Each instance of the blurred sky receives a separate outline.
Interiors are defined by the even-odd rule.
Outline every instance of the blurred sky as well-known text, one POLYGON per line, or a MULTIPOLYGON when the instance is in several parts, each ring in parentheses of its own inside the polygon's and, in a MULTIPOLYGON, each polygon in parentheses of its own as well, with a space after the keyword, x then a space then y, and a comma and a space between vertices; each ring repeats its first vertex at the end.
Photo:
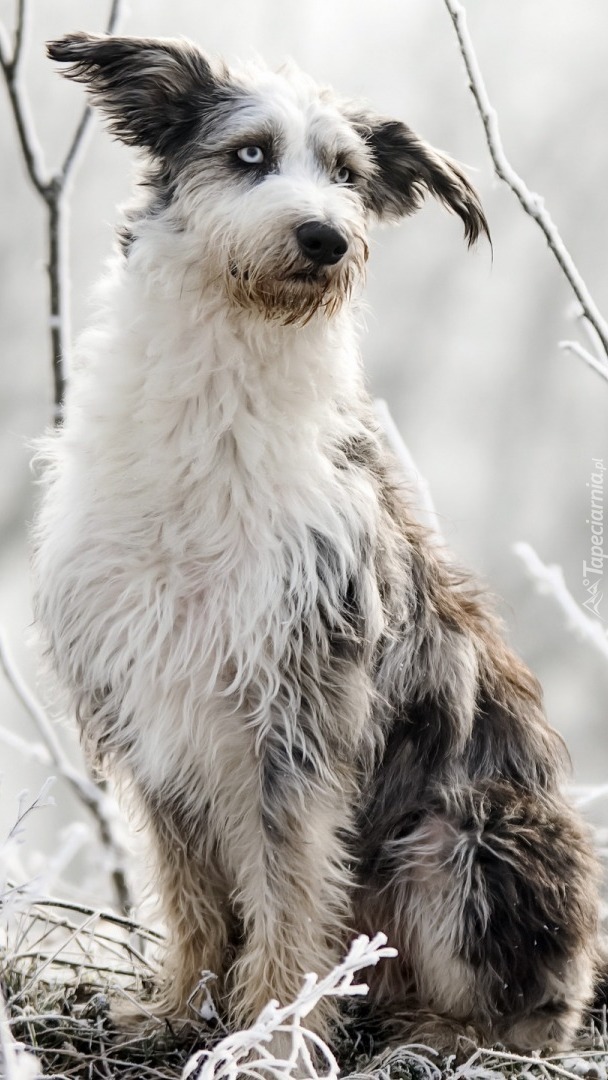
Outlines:
MULTIPOLYGON (((206 5, 189 0, 130 0, 119 29, 132 34, 185 35, 229 59, 259 53, 274 65, 289 55, 317 79, 406 121, 427 139, 469 165, 487 212, 495 244, 493 263, 486 244, 468 254, 459 221, 432 203, 404 225, 375 234, 372 249, 364 355, 372 389, 388 400, 396 421, 431 488, 451 547, 501 595, 511 638, 544 682, 549 716, 571 746, 577 782, 602 782, 608 770, 608 665, 573 638, 551 600, 534 593, 511 549, 515 540, 529 540, 545 561, 560 563, 575 599, 583 601, 582 564, 589 551, 587 519, 592 458, 608 459, 608 385, 578 360, 559 352, 557 342, 578 332, 571 319, 572 298, 535 224, 525 217, 513 195, 495 180, 447 12, 440 0, 310 0, 298 4, 277 0, 232 0, 206 5)), ((600 307, 608 316, 608 125, 608 6, 605 0, 468 0, 469 21, 509 157, 533 189, 542 193, 600 307)), ((0 616, 24 674, 34 686, 39 659, 26 642, 30 613, 25 527, 34 503, 27 443, 41 431, 52 413, 44 260, 45 212, 30 187, 17 147, 4 85, 0 89, 0 349, 0 456, 0 616)), ((70 221, 73 330, 86 324, 91 289, 112 246, 116 208, 129 194, 132 155, 96 126, 74 183, 70 221)), ((110 5, 94 0, 31 0, 32 18, 24 74, 33 116, 48 165, 59 162, 84 103, 81 89, 60 79, 43 54, 43 40, 73 29, 101 30, 110 5)), ((0 745, 3 805, 0 822, 12 818, 15 791, 38 784, 48 770, 31 768, 0 745)), ((32 736, 31 723, 0 678, 0 722, 32 736)), ((0 19, 11 29, 16 4, 0 0, 0 19)), ((608 625, 608 588, 601 611, 608 625)))

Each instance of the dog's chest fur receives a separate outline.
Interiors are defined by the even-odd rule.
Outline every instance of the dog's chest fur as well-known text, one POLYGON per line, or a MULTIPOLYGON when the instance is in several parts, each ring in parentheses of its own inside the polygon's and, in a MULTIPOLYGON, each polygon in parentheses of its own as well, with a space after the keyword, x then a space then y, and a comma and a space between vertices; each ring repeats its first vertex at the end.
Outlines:
MULTIPOLYGON (((382 611, 369 558, 377 530, 379 507, 373 479, 344 452, 365 430, 352 409, 353 396, 363 399, 351 335, 334 326, 285 328, 262 321, 245 336, 211 307, 203 314, 166 287, 148 294, 125 272, 109 287, 119 298, 118 315, 89 340, 70 407, 79 451, 58 464, 52 512, 69 522, 69 537, 63 532, 46 603, 65 605, 65 618, 52 621, 71 638, 71 649, 53 648, 69 665, 69 681, 80 689, 83 717, 95 712, 93 737, 126 754, 135 773, 152 787, 176 783, 195 755, 202 769, 216 766, 219 727, 247 726, 258 743, 274 722, 281 681, 298 685, 298 667, 304 652, 328 650, 327 635, 344 630, 346 596, 364 590, 368 645, 382 630, 382 611), (123 314, 138 308, 144 312, 134 321, 123 314)), ((293 689, 278 721, 288 729, 295 724, 299 703, 293 689)))

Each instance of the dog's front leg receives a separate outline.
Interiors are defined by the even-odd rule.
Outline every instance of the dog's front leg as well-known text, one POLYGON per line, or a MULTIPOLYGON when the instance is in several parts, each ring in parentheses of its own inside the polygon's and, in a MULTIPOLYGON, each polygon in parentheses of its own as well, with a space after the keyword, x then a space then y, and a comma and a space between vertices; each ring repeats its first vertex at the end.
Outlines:
MULTIPOLYGON (((237 886, 235 900, 244 931, 243 949, 231 973, 231 1011, 234 1022, 240 1025, 251 1023, 272 998, 284 1006, 296 997, 308 972, 327 973, 337 960, 345 915, 348 909, 350 881, 344 837, 350 825, 348 769, 329 763, 327 749, 316 749, 308 759, 294 747, 288 748, 271 736, 259 753, 255 778, 242 788, 238 815, 232 817, 225 840, 237 886)), ((325 1003, 306 1020, 319 1034, 326 1032, 332 1009, 325 1003)), ((289 1051, 289 1039, 282 1039, 273 1049, 277 1052, 289 1051)))
POLYGON ((151 1005, 156 1014, 174 1021, 196 1020, 196 991, 208 971, 215 977, 208 988, 221 1011, 225 976, 235 934, 234 920, 229 900, 230 888, 217 854, 208 823, 209 812, 202 797, 196 815, 186 803, 159 797, 151 800, 149 796, 143 802, 148 824, 148 835, 152 851, 155 880, 167 936, 167 942, 162 961, 159 995, 151 1005))

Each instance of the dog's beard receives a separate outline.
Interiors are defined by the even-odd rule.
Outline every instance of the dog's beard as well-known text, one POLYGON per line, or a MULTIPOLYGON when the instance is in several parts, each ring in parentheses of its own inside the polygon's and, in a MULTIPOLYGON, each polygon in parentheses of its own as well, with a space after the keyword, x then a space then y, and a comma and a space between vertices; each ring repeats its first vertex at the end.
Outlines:
POLYGON ((359 252, 337 267, 308 268, 301 260, 286 259, 266 265, 262 263, 241 265, 236 258, 231 261, 226 276, 226 289, 232 301, 242 309, 258 311, 266 319, 279 321, 286 325, 305 325, 318 310, 330 319, 350 297, 356 283, 363 281, 368 250, 366 245, 362 240, 357 246, 359 252))

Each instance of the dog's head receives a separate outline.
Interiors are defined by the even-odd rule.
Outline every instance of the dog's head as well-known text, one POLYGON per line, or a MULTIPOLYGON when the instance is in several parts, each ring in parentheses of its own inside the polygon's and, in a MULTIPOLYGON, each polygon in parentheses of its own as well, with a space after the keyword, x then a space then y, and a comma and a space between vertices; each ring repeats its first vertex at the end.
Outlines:
POLYGON ((331 315, 363 274, 367 253, 366 233, 369 220, 391 220, 413 213, 429 193, 462 219, 469 245, 489 229, 476 193, 458 163, 428 145, 403 124, 338 99, 290 65, 275 74, 258 67, 234 71, 209 61, 195 46, 184 41, 95 36, 77 32, 49 45, 50 58, 68 64, 67 76, 85 84, 94 102, 109 118, 111 130, 120 139, 145 151, 150 159, 147 180, 151 194, 134 227, 134 238, 145 236, 146 221, 160 222, 186 237, 207 281, 225 290, 235 303, 289 323, 304 321, 320 308, 331 315))

